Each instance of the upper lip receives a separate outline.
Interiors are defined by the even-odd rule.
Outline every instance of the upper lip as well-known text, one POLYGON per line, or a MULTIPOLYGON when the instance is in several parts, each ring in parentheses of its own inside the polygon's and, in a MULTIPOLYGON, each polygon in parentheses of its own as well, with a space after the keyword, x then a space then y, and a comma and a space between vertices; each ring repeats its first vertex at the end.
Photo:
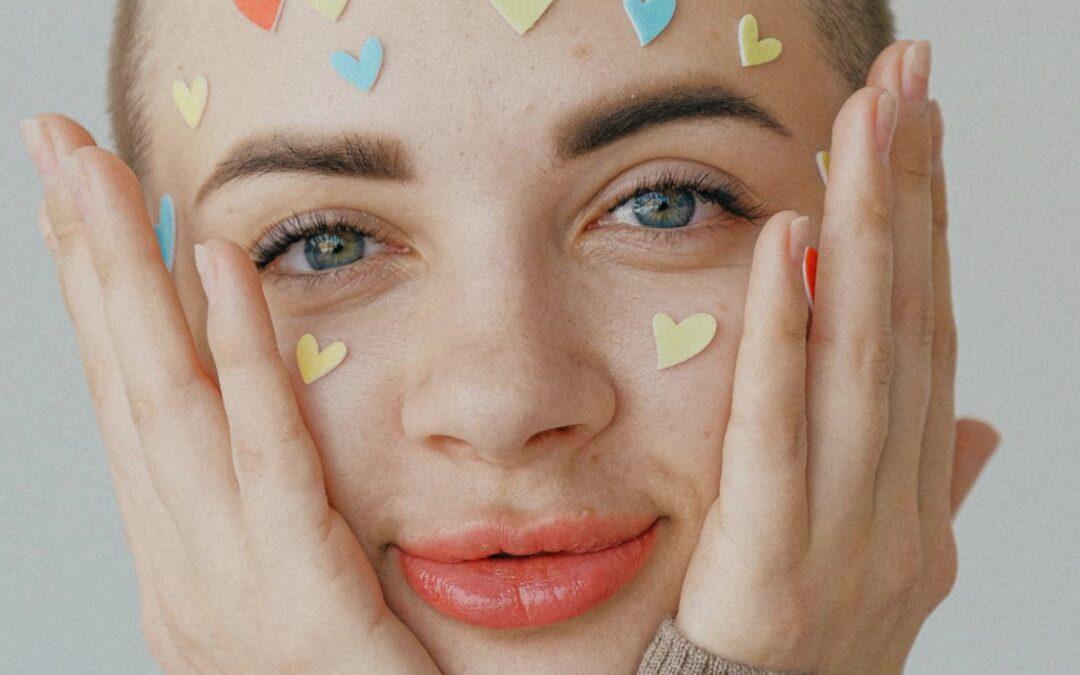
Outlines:
POLYGON ((599 516, 587 510, 574 515, 561 514, 525 523, 502 519, 480 519, 454 527, 439 528, 439 534, 399 540, 396 545, 410 555, 434 561, 450 563, 481 559, 499 553, 521 556, 547 552, 583 553, 597 551, 617 545, 642 534, 658 519, 653 515, 615 515, 599 516))

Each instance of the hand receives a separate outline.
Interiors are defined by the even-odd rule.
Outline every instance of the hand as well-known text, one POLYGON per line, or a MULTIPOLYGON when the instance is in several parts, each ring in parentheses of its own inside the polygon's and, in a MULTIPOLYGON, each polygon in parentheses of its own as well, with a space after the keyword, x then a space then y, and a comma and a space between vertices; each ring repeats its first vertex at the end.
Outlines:
POLYGON ((439 672, 421 644, 387 608, 374 570, 345 520, 329 505, 319 455, 301 415, 277 346, 258 274, 248 256, 237 245, 216 239, 207 246, 208 336, 220 384, 216 384, 201 366, 179 300, 159 253, 136 176, 121 160, 96 146, 87 131, 64 116, 46 115, 27 125, 27 146, 46 187, 39 222, 56 266, 65 304, 74 326, 139 580, 142 626, 151 654, 168 672, 439 672))
POLYGON ((956 336, 951 299, 940 110, 927 100, 930 46, 902 41, 880 55, 865 87, 848 100, 835 121, 815 305, 810 329, 799 264, 805 242, 794 242, 796 259, 789 254, 789 226, 799 214, 784 212, 771 219, 757 241, 736 368, 731 412, 724 441, 719 496, 708 513, 683 585, 676 626, 688 639, 718 656, 757 667, 822 672, 900 673, 921 625, 953 587, 958 565, 951 520, 997 443, 995 430, 981 423, 954 420, 956 336))

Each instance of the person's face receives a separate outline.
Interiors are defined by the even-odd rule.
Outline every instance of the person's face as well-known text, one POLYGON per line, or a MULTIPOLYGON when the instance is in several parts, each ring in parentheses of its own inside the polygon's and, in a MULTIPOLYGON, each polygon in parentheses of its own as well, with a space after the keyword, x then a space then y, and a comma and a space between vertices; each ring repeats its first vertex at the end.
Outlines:
POLYGON ((663 615, 676 611, 682 579, 706 512, 716 496, 746 284, 756 238, 767 216, 787 208, 818 216, 824 188, 813 155, 828 146, 831 121, 848 92, 829 64, 809 17, 784 0, 682 3, 665 34, 641 48, 620 2, 556 2, 527 35, 519 37, 488 2, 354 1, 336 25, 299 2, 287 3, 276 33, 262 33, 226 3, 167 2, 154 9, 152 66, 146 78, 153 136, 147 195, 174 194, 180 226, 176 281, 205 362, 204 302, 189 247, 214 235, 279 256, 261 271, 281 350, 321 454, 332 504, 347 518, 377 571, 390 608, 415 632, 443 667, 459 672, 504 672, 524 663, 574 664, 589 672, 631 671, 663 615), (469 624, 438 612, 411 590, 389 545, 469 522, 505 520, 511 524, 582 511, 659 519, 652 553, 633 579, 603 603, 574 618, 538 627, 497 630, 469 624), (696 115, 589 136, 618 110, 660 97, 710 98, 719 86, 768 112, 788 133, 744 117, 696 115), (658 370, 651 318, 661 311, 679 321, 701 311, 717 317, 718 336, 702 354, 675 368, 658 370), (198 196, 219 165, 252 140, 294 150, 292 170, 275 167, 228 182, 198 196), (385 45, 385 66, 371 94, 348 85, 328 64, 331 50, 357 51, 370 34, 385 45), (304 333, 347 344, 349 355, 339 368, 308 387, 301 382, 294 353, 304 333), (769 65, 742 68, 736 39, 739 17, 753 11, 764 35, 782 39, 784 55, 769 65), (173 80, 202 74, 210 81, 209 107, 197 131, 186 128, 168 95, 173 80), (354 160, 362 151, 388 150, 383 176, 364 175, 348 162, 323 162, 321 171, 303 170, 299 155, 316 146, 334 154, 347 136, 354 160), (369 230, 385 243, 346 233, 291 241, 289 232, 322 223, 369 230), (292 218, 282 252, 267 232, 292 218), (666 210, 644 197, 652 188, 667 197, 666 210))

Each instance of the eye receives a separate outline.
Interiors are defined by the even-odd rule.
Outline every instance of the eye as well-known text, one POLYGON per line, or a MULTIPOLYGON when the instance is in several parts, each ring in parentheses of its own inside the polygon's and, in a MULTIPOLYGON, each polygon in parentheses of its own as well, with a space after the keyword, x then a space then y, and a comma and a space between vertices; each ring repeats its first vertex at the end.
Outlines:
MULTIPOLYGON (((699 199, 695 193, 688 189, 675 188, 650 191, 626 200, 611 213, 611 220, 621 223, 634 224, 645 227, 665 229, 685 227, 691 223, 695 214, 700 210, 699 199)), ((711 206, 703 203, 702 206, 711 206)))
POLYGON ((312 271, 323 271, 351 264, 382 250, 382 244, 355 230, 345 227, 338 227, 331 230, 326 230, 306 237, 301 241, 294 243, 279 257, 278 262, 282 272, 297 274, 312 271))
POLYGON ((253 249, 252 256, 260 269, 271 268, 274 272, 284 276, 319 275, 352 265, 360 265, 392 247, 383 242, 377 227, 366 221, 371 219, 344 211, 297 214, 273 226, 253 249))
POLYGON ((755 220, 761 216, 760 208, 753 203, 746 191, 731 180, 706 172, 687 175, 681 171, 641 177, 626 196, 618 197, 615 204, 596 222, 597 226, 625 225, 632 227, 665 230, 675 230, 706 222, 736 218, 755 220))

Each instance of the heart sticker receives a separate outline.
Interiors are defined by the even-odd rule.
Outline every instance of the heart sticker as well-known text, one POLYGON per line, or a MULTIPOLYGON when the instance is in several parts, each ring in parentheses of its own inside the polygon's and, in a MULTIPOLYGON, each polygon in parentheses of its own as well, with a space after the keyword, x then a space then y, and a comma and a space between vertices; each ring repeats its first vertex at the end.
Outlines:
POLYGON ((208 98, 208 83, 205 77, 200 75, 195 78, 190 86, 182 80, 176 80, 173 84, 173 98, 176 105, 188 125, 193 129, 198 127, 204 113, 208 98))
POLYGON ((244 16, 256 25, 265 30, 272 31, 276 28, 285 0, 233 0, 236 6, 244 16))
POLYGON ((768 63, 779 57, 782 51, 782 43, 776 38, 759 39, 759 26, 756 17, 750 13, 741 18, 739 26, 739 41, 742 65, 748 67, 768 63))
POLYGON ((174 260, 176 226, 175 209, 173 199, 170 194, 164 194, 161 199, 159 210, 159 220, 154 226, 154 232, 158 242, 164 264, 168 270, 172 272, 174 260))
POLYGON ((831 154, 827 151, 821 151, 815 154, 815 159, 822 181, 827 184, 831 160, 831 154))
POLYGON ((663 32, 669 25, 676 10, 676 0, 624 0, 624 7, 632 22, 639 39, 641 46, 645 46, 663 32))
POLYGON ((358 59, 343 50, 330 55, 331 64, 338 74, 355 86, 366 92, 370 92, 381 70, 383 59, 383 48, 379 39, 371 36, 363 45, 358 59))
POLYGON ((552 4, 555 0, 491 0, 496 9, 501 13, 504 18, 520 35, 524 35, 539 19, 552 4))
POLYGON ((347 355, 347 349, 343 342, 335 342, 320 351, 316 338, 311 334, 306 334, 300 338, 297 345, 296 356, 302 379, 305 384, 309 385, 333 371, 340 365, 347 355))
POLYGON ((336 22, 340 17, 347 5, 349 0, 308 0, 310 5, 326 18, 332 22, 336 22))
POLYGON ((653 328, 658 358, 657 369, 662 370, 682 363, 701 353, 712 342, 717 330, 717 321, 712 315, 701 313, 690 316, 677 325, 668 314, 658 313, 653 317, 653 328))

